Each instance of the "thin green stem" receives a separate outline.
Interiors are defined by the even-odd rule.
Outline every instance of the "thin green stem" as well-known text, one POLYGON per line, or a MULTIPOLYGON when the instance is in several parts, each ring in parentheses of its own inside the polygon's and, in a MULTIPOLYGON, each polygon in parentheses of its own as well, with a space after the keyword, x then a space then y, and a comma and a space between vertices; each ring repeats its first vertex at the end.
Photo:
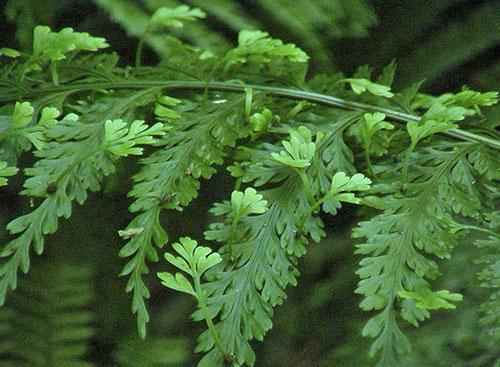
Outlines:
POLYGON ((310 207, 307 211, 307 212, 303 214, 298 223, 297 226, 300 230, 302 230, 304 225, 307 218, 318 209, 319 209, 321 205, 325 202, 328 195, 327 195, 317 201, 312 205, 310 207))
POLYGON ((59 81, 57 69, 57 64, 56 62, 52 62, 50 66, 50 71, 52 79, 54 85, 58 86, 59 85, 59 81))
POLYGON ((222 342, 213 322, 209 315, 207 307, 204 300, 204 296, 200 281, 200 276, 197 274, 193 274, 193 277, 196 295, 199 305, 205 319, 206 324, 210 334, 214 341, 215 346, 225 358, 228 354, 223 346, 222 342))
POLYGON ((229 260, 230 262, 234 262, 235 260, 233 256, 233 249, 232 249, 234 241, 234 238, 236 234, 237 224, 239 220, 239 217, 234 216, 231 220, 230 234, 227 242, 228 246, 229 256, 229 260))
POLYGON ((370 145, 369 143, 365 143, 364 151, 365 159, 367 164, 367 168, 369 173, 373 178, 377 179, 377 177, 374 172, 371 160, 370 151, 370 145))
POLYGON ((486 228, 483 228, 471 225, 461 225, 457 230, 457 231, 462 230, 474 230, 480 232, 485 233, 491 236, 495 237, 499 237, 499 234, 493 231, 486 228))
POLYGON ((143 33, 140 35, 135 55, 135 68, 139 68, 141 64, 143 47, 145 42, 146 37, 150 29, 150 24, 148 24, 145 29, 143 33))
MULTIPOLYGON (((419 122, 422 118, 419 116, 405 113, 386 108, 343 99, 338 97, 295 89, 282 88, 272 86, 256 85, 252 85, 241 83, 227 82, 188 80, 156 80, 154 81, 127 81, 84 83, 73 83, 70 85, 61 85, 48 88, 43 88, 30 92, 13 93, 8 95, 0 96, 0 103, 22 100, 62 91, 77 92, 85 90, 108 89, 136 89, 156 87, 167 89, 184 89, 228 91, 244 93, 246 88, 251 88, 255 91, 260 91, 268 93, 275 96, 308 101, 327 106, 365 112, 379 112, 383 113, 390 119, 405 122, 412 121, 419 122)), ((444 132, 448 136, 462 140, 478 142, 500 150, 500 142, 499 140, 457 129, 451 129, 444 132)))
POLYGON ((140 67, 142 56, 142 52, 145 40, 143 35, 140 39, 139 39, 135 55, 135 68, 140 67))
POLYGON ((315 201, 314 195, 311 191, 311 185, 307 176, 304 170, 302 169, 297 169, 296 171, 300 177, 303 184, 306 195, 310 205, 312 205, 315 201))
POLYGON ((243 178, 239 177, 235 180, 235 184, 234 191, 239 191, 242 183, 242 179, 243 178))

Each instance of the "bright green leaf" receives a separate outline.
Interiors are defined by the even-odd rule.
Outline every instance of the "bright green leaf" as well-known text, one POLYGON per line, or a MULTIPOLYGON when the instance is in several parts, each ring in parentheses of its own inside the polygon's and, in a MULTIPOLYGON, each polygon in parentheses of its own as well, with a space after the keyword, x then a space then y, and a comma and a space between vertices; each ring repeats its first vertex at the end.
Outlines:
POLYGON ((185 276, 180 273, 176 273, 175 276, 167 272, 158 273, 158 276, 161 280, 163 285, 169 288, 196 296, 196 293, 193 288, 190 282, 186 278, 185 276))
POLYGON ((7 184, 7 180, 5 177, 11 176, 16 174, 18 172, 18 168, 16 167, 9 167, 6 162, 2 161, 0 161, 0 186, 3 186, 7 184))
POLYGON ((167 129, 162 123, 157 123, 150 127, 141 120, 135 120, 129 125, 120 119, 115 120, 107 120, 105 123, 105 129, 103 143, 107 150, 117 156, 138 155, 142 154, 142 148, 135 147, 136 145, 143 144, 151 145, 156 142, 155 136, 160 136, 164 135, 167 129))
POLYGON ((2 56, 2 55, 7 57, 14 58, 18 57, 22 54, 20 52, 14 49, 3 47, 1 48, 0 49, 0 56, 2 56))
POLYGON ((200 9, 196 8, 191 8, 186 5, 181 5, 175 8, 160 7, 156 10, 152 16, 150 21, 151 25, 156 26, 170 26, 174 27, 179 28, 183 26, 185 21, 191 21, 202 18, 206 18, 206 14, 200 9))
POLYGON ((263 200, 263 196, 257 193, 257 192, 254 188, 248 187, 250 188, 246 188, 244 192, 237 191, 233 191, 231 195, 231 199, 232 215, 239 218, 253 214, 260 214, 266 212, 268 209, 266 200, 263 200))
POLYGON ((463 300, 463 295, 456 293, 451 293, 447 290, 433 291, 427 288, 415 291, 407 291, 403 290, 398 292, 399 296, 406 299, 412 299, 416 301, 416 306, 423 309, 432 310, 443 308, 446 309, 453 309, 457 306, 450 302, 457 302, 463 300))
POLYGON ((32 121, 34 109, 29 102, 16 102, 13 115, 12 124, 12 129, 16 129, 24 127, 32 121))
POLYGON ((310 130, 302 126, 295 130, 290 130, 290 141, 282 141, 285 150, 278 153, 272 153, 271 157, 282 164, 294 168, 305 168, 309 166, 314 155, 316 147, 315 143, 312 140, 312 134, 310 130))
POLYGON ((50 28, 46 26, 38 26, 34 28, 33 45, 33 59, 35 63, 46 61, 56 61, 64 59, 69 52, 84 51, 96 51, 102 48, 109 47, 103 38, 90 36, 87 32, 74 32, 72 28, 64 28, 58 32, 52 32, 50 28))
POLYGON ((238 46, 227 53, 226 57, 228 67, 233 64, 244 63, 269 63, 274 59, 286 59, 292 62, 303 63, 307 62, 309 58, 301 49, 292 44, 285 44, 280 40, 270 38, 268 33, 260 31, 252 31, 244 30, 239 33, 238 42, 238 46))
POLYGON ((389 91, 392 89, 388 86, 387 86, 374 83, 366 79, 349 78, 344 80, 349 83, 352 89, 356 94, 360 94, 367 91, 374 95, 379 96, 388 97, 386 98, 391 98, 395 95, 389 91))

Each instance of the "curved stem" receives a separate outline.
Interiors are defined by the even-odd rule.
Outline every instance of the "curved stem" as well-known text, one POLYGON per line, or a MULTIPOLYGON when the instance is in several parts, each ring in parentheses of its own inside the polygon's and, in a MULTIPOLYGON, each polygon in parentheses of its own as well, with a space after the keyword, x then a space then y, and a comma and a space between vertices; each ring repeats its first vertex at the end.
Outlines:
POLYGON ((371 160, 370 151, 370 144, 367 142, 366 141, 364 148, 364 152, 365 158, 367 165, 367 169, 370 175, 375 179, 377 179, 377 177, 375 173, 374 172, 371 160))
POLYGON ((485 233, 493 237, 499 237, 499 234, 493 231, 486 228, 482 228, 477 226, 469 225, 462 225, 456 230, 474 230, 480 232, 485 233))
POLYGON ((303 169, 297 169, 296 171, 298 174, 303 184, 304 188, 309 204, 312 205, 314 204, 315 200, 314 194, 311 191, 311 185, 308 178, 303 169))
POLYGON ((213 339, 216 347, 223 356, 226 357, 228 353, 224 349, 222 342, 212 321, 209 315, 207 307, 204 300, 204 296, 198 274, 194 274, 193 279, 198 302, 201 310, 205 319, 209 332, 213 339))
POLYGON ((326 196, 324 196, 324 197, 315 202, 314 204, 310 206, 308 210, 302 215, 298 222, 297 226, 299 230, 303 230, 303 227, 308 217, 312 214, 318 209, 319 209, 322 204, 326 201, 326 196))
POLYGON ((142 53, 144 42, 144 36, 143 36, 139 39, 135 55, 135 68, 140 67, 142 57, 142 53))
POLYGON ((227 240, 228 250, 229 256, 228 257, 230 262, 234 262, 235 260, 233 256, 233 247, 234 239, 236 234, 237 226, 239 219, 238 217, 233 217, 231 221, 230 233, 228 241, 227 240))
MULTIPOLYGON (((422 118, 419 116, 405 113, 386 108, 343 99, 338 97, 307 91, 270 86, 258 85, 230 82, 187 80, 157 80, 153 81, 123 81, 107 82, 85 83, 76 83, 69 85, 61 85, 48 88, 42 88, 31 92, 23 93, 16 93, 0 96, 0 103, 15 101, 63 91, 77 92, 85 90, 102 89, 136 89, 156 87, 166 89, 185 89, 229 91, 244 93, 246 88, 250 88, 256 91, 262 91, 276 96, 308 101, 327 106, 336 107, 351 110, 366 112, 379 112, 384 113, 389 119, 405 122, 412 121, 419 122, 422 118)), ((500 141, 480 135, 457 129, 451 129, 442 133, 461 140, 479 142, 500 151, 500 141)))

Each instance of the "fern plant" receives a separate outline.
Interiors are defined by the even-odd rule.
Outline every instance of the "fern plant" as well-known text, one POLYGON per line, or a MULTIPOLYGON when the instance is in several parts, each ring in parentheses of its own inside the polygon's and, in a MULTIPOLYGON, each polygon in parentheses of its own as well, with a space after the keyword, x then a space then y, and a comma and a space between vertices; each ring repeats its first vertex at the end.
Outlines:
MULTIPOLYGON (((168 243, 175 212, 185 210, 199 194, 202 181, 210 180, 222 165, 234 179, 230 200, 215 203, 210 213, 217 218, 204 233, 206 247, 185 236, 172 246, 179 256, 166 252, 165 260, 185 273, 159 272, 163 286, 194 296, 198 306, 193 320, 204 321, 207 328, 199 337, 196 351, 203 354, 199 366, 254 366, 256 358, 252 340, 262 341, 272 326, 274 308, 284 302, 288 285, 297 285, 299 259, 306 254, 310 242, 320 242, 325 235, 324 216, 337 214, 344 206, 363 206, 353 236, 360 239, 355 252, 361 256, 357 293, 364 297, 360 308, 373 313, 362 333, 374 339, 369 355, 377 356, 378 366, 396 366, 412 348, 402 326, 405 322, 418 327, 435 309, 451 309, 464 298, 459 293, 433 287, 441 259, 449 258, 465 233, 475 231, 489 236, 477 242, 493 252, 498 246, 497 216, 498 152, 500 148, 495 122, 484 119, 481 110, 497 103, 497 92, 462 91, 435 96, 420 93, 418 84, 400 91, 391 89, 396 65, 390 64, 376 77, 365 67, 348 77, 341 74, 306 78, 309 56, 297 46, 270 37, 268 32, 241 30, 236 48, 220 53, 184 43, 173 32, 168 35, 168 53, 157 66, 141 66, 145 38, 140 39, 133 68, 120 66, 118 55, 100 51, 109 46, 104 39, 65 28, 56 33, 44 25, 34 28, 32 52, 1 48, 0 92, 0 185, 8 185, 13 175, 26 177, 21 194, 29 200, 26 212, 6 225, 10 236, 0 252, 0 304, 10 289, 16 289, 19 271, 29 272, 31 251, 43 254, 45 238, 57 231, 60 217, 70 218, 74 202, 84 206, 89 193, 99 190, 105 178, 119 172, 128 156, 140 156, 138 170, 130 175, 134 185, 128 193, 132 218, 127 227, 116 230, 125 243, 117 255, 125 259, 121 275, 127 277, 126 292, 131 293, 131 310, 137 317, 138 334, 144 339, 150 319, 147 302, 151 295, 147 278, 151 263, 159 260, 158 251, 168 243), (33 154, 26 164, 26 152, 33 154)), ((139 36, 160 28, 170 30, 205 16, 203 11, 184 6, 157 9, 139 36)), ((486 286, 495 289, 498 272, 488 253, 481 279, 486 286)), ((498 330, 498 306, 494 294, 484 307, 486 324, 498 330)), ((111 2, 99 1, 105 6, 115 6, 111 2)))

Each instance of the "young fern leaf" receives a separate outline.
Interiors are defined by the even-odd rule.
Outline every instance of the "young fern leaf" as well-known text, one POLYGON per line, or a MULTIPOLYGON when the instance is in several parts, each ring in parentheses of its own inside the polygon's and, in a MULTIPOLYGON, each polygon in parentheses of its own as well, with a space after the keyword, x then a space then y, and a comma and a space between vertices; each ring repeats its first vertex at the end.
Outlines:
POLYGON ((178 28, 183 27, 185 21, 192 21, 206 16, 204 12, 196 8, 192 9, 185 5, 180 5, 179 7, 173 8, 162 7, 157 9, 153 14, 150 21, 150 25, 154 27, 161 26, 167 27, 168 26, 176 27, 178 28))
MULTIPOLYGON (((85 32, 76 32, 71 28, 64 28, 58 32, 52 32, 49 27, 37 25, 33 31, 33 49, 31 55, 27 55, 27 62, 22 65, 22 73, 21 80, 23 80, 27 74, 33 71, 41 71, 46 64, 50 62, 51 68, 50 70, 53 83, 58 86, 59 80, 57 70, 57 63, 67 57, 71 52, 88 51, 96 51, 100 49, 109 47, 104 38, 94 37, 85 32)), ((20 51, 4 49, 4 54, 13 55, 25 55, 19 52, 20 51)))
POLYGON ((0 304, 4 303, 7 290, 16 288, 18 268, 26 273, 29 268, 29 254, 31 245, 38 255, 43 252, 44 236, 53 233, 57 230, 59 217, 70 218, 73 200, 82 205, 87 197, 87 191, 97 191, 104 176, 111 174, 114 170, 113 162, 118 158, 131 154, 140 154, 141 150, 134 145, 139 144, 151 144, 155 142, 154 136, 164 135, 163 126, 160 122, 149 128, 141 121, 135 121, 127 128, 122 120, 107 121, 103 124, 85 124, 78 121, 78 116, 70 114, 55 125, 45 130, 45 135, 52 140, 34 153, 39 159, 33 167, 25 170, 26 174, 31 177, 26 180, 22 194, 36 200, 41 200, 40 204, 31 212, 13 220, 6 226, 12 235, 19 234, 17 238, 13 239, 3 247, 0 256, 7 259, 0 267, 0 304))
POLYGON ((25 73, 34 70, 40 70, 45 63, 51 62, 53 67, 52 71, 52 75, 54 83, 58 83, 57 73, 55 69, 56 62, 65 59, 67 54, 71 52, 86 51, 96 51, 99 49, 109 47, 104 38, 90 36, 87 32, 74 32, 72 28, 65 28, 58 32, 52 32, 50 28, 46 26, 35 26, 33 33, 33 52, 25 68, 25 73))
POLYGON ((356 94, 360 94, 366 91, 376 96, 380 96, 390 98, 391 98, 395 95, 390 91, 391 87, 371 82, 370 80, 359 78, 349 78, 350 79, 341 80, 349 83, 352 89, 356 94))
POLYGON ((200 104, 193 112, 185 111, 179 119, 170 112, 165 116, 165 107, 155 109, 163 117, 173 118, 170 133, 159 143, 160 149, 142 160, 143 167, 139 173, 134 176, 135 185, 129 195, 136 200, 130 205, 130 212, 138 213, 125 230, 140 229, 120 251, 120 257, 132 257, 121 272, 121 276, 130 275, 125 291, 133 293, 132 310, 137 316, 139 334, 144 337, 146 333, 146 324, 149 318, 145 302, 149 297, 149 292, 142 278, 148 271, 146 260, 157 261, 156 247, 162 248, 169 238, 160 224, 159 217, 161 209, 170 209, 181 210, 196 197, 200 184, 200 178, 209 179, 215 172, 213 165, 222 163, 225 155, 224 148, 235 144, 237 139, 249 133, 248 129, 242 125, 243 120, 243 109, 239 111, 238 106, 244 101, 239 96, 228 100, 219 106, 209 102, 200 104))
POLYGON ((330 190, 319 200, 315 206, 318 206, 321 202, 323 211, 330 214, 335 215, 341 206, 341 202, 346 202, 356 204, 361 203, 361 199, 355 196, 354 191, 365 191, 370 188, 371 180, 362 174, 358 173, 349 178, 344 172, 337 172, 332 179, 330 190))
MULTIPOLYGON (((294 169, 300 169, 308 167, 311 163, 311 161, 315 154, 316 144, 311 141, 311 131, 304 127, 299 127, 298 131, 291 130, 290 135, 290 141, 283 141, 283 145, 285 149, 278 153, 271 153, 271 158, 285 166, 288 166, 294 169)), ((317 139, 321 140, 321 134, 317 139)))
POLYGON ((221 256, 217 253, 212 253, 211 249, 207 247, 198 246, 197 242, 188 237, 181 237, 179 242, 172 245, 174 249, 180 256, 174 256, 169 253, 165 253, 165 259, 170 263, 179 269, 187 273, 192 279, 192 284, 183 274, 178 272, 174 275, 167 272, 158 273, 158 276, 161 280, 163 285, 169 288, 192 295, 198 301, 199 310, 203 317, 208 327, 210 333, 220 353, 226 358, 233 358, 224 351, 219 337, 212 321, 213 316, 209 312, 206 305, 206 295, 202 287, 201 279, 204 273, 215 266, 222 261, 221 256))
MULTIPOLYGON (((230 201, 215 205, 213 213, 227 215, 225 223, 214 224, 205 234, 206 238, 227 244, 221 250, 224 262, 209 275, 214 279, 204 285, 208 296, 207 304, 210 314, 219 317, 219 322, 214 325, 225 351, 233 356, 235 365, 254 365, 255 357, 248 341, 254 339, 261 340, 272 325, 273 307, 282 303, 286 296, 284 289, 290 284, 295 286, 298 273, 296 268, 297 258, 304 254, 307 234, 317 241, 323 234, 319 218, 311 217, 316 207, 309 201, 315 201, 315 183, 308 180, 306 173, 313 159, 322 153, 315 148, 321 141, 321 132, 313 142, 311 131, 303 126, 290 131, 291 139, 282 143, 285 149, 278 153, 273 146, 268 152, 267 161, 259 168, 266 171, 267 182, 279 182, 277 187, 263 191, 259 194, 252 188, 248 188, 243 192, 233 192, 230 201), (273 167, 273 174, 266 170, 273 167), (236 224, 239 230, 234 230, 236 224)), ((211 366, 222 365, 224 356, 220 353, 209 333, 205 332, 200 337, 197 351, 209 352, 200 362, 199 366, 211 366)), ((351 189, 366 190, 366 180, 360 176, 347 181, 352 182, 351 189)), ((342 191, 341 186, 350 186, 337 180, 328 199, 332 199, 337 192, 342 191)), ((255 180, 260 175, 254 170, 244 181, 255 180)), ((195 313, 195 319, 201 319, 202 315, 195 313)), ((352 196, 349 201, 356 201, 352 196)))
MULTIPOLYGON (((377 133, 383 130, 394 130, 394 125, 386 121, 385 122, 386 115, 379 112, 373 113, 375 114, 366 113, 363 115, 364 123, 359 126, 355 134, 358 135, 360 140, 367 151, 371 154, 372 145, 381 146, 382 143, 376 144, 374 137, 378 137, 377 133)), ((374 151, 379 154, 385 153, 386 150, 383 147, 380 152, 379 148, 374 151)))
MULTIPOLYGON (((260 214, 264 213, 268 210, 267 203, 259 193, 253 188, 249 187, 243 192, 237 191, 233 191, 230 202, 216 203, 211 211, 216 216, 227 215, 231 220, 231 231, 228 235, 227 241, 229 261, 236 261, 232 255, 232 244, 235 239, 238 224, 241 219, 251 214, 260 214)), ((217 235, 212 238, 209 230, 205 233, 207 239, 216 239, 217 235)))
POLYGON ((387 153, 390 140, 386 133, 386 130, 392 130, 395 128, 393 124, 385 121, 386 115, 379 112, 373 114, 369 113, 365 113, 361 122, 352 126, 349 131, 362 146, 364 151, 364 155, 366 162, 368 171, 372 177, 376 177, 373 167, 371 157, 373 155, 380 156, 387 153))
POLYGON ((40 150, 49 139, 45 136, 45 130, 55 125, 60 114, 58 110, 54 108, 48 107, 43 108, 39 120, 33 125, 33 119, 34 107, 28 102, 16 102, 12 117, 8 116, 4 116, 4 127, 0 126, 0 154, 0 158, 16 163, 18 157, 23 151, 27 151, 34 147, 40 150))
POLYGON ((226 53, 225 57, 221 61, 224 73, 243 71, 243 75, 249 72, 254 74, 263 72, 274 77, 298 83, 303 83, 307 68, 308 55, 294 44, 284 44, 281 40, 271 38, 268 33, 260 31, 255 31, 241 30, 238 36, 238 46, 226 53))
POLYGON ((268 63, 277 58, 282 59, 287 59, 292 62, 299 62, 303 63, 308 61, 309 57, 299 48, 292 44, 285 44, 280 40, 270 38, 268 33, 259 31, 244 31, 239 32, 238 41, 238 47, 228 52, 226 56, 227 68, 233 64, 244 63, 256 63, 254 64, 268 63))

